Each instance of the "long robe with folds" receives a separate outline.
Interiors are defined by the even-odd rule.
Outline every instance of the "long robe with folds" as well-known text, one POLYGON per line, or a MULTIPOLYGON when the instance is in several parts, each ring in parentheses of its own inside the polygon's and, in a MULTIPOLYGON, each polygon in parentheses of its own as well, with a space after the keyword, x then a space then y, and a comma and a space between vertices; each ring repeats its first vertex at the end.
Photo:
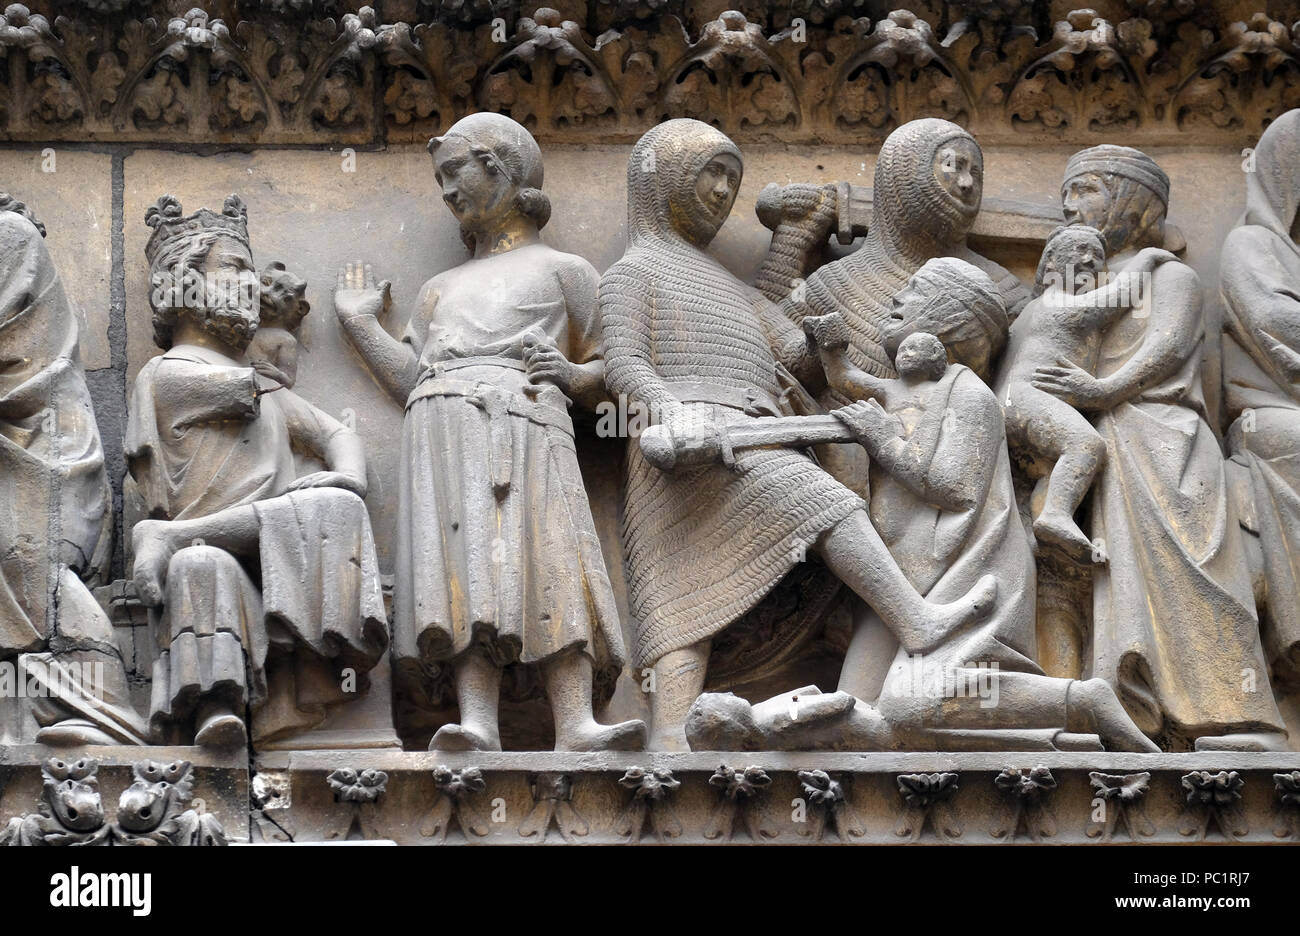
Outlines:
POLYGON ((569 301, 561 281, 594 297, 596 273, 586 262, 537 243, 468 264, 479 276, 447 275, 430 282, 402 337, 419 357, 421 379, 406 403, 398 486, 401 511, 397 540, 394 604, 396 673, 404 686, 421 691, 431 707, 446 701, 456 660, 475 647, 500 667, 510 666, 507 694, 514 699, 530 697, 542 688, 537 666, 573 649, 592 660, 597 705, 607 701, 626 660, 620 620, 579 466, 568 399, 555 385, 530 383, 522 359, 527 341, 552 342, 572 364, 585 364, 599 358, 599 323, 591 309, 569 301))
POLYGON ((0 214, 0 658, 41 647, 54 633, 56 624, 47 618, 62 567, 71 567, 78 575, 91 576, 100 570, 108 555, 112 517, 102 449, 78 354, 78 321, 38 230, 24 216, 4 210, 0 214))
POLYGON ((985 574, 994 574, 999 587, 992 614, 963 627, 925 654, 912 656, 900 647, 875 706, 894 728, 899 746, 935 749, 1011 749, 1023 744, 1034 749, 1051 749, 1055 735, 1065 730, 1070 680, 1046 678, 1035 661, 1035 565, 1017 510, 1001 410, 993 393, 968 367, 951 366, 920 406, 888 407, 902 419, 908 443, 917 438, 924 447, 915 452, 935 480, 955 478, 974 505, 961 510, 936 506, 873 462, 870 509, 872 521, 909 581, 930 602, 945 603, 961 599, 985 574))
POLYGON ((1300 673, 1300 247, 1290 233, 1300 202, 1300 112, 1290 111, 1271 124, 1256 149, 1256 171, 1247 175, 1247 212, 1225 240, 1220 267, 1225 313, 1223 374, 1228 417, 1236 422, 1228 435, 1233 461, 1248 477, 1241 519, 1246 527, 1258 535, 1263 558, 1264 598, 1261 617, 1266 655, 1277 670, 1294 681, 1300 673))
MULTIPOLYGON (((1190 353, 1175 373, 1097 417, 1095 425, 1107 446, 1107 461, 1093 490, 1092 537, 1103 540, 1109 561, 1094 571, 1094 617, 1090 674, 1110 681, 1135 723, 1150 736, 1167 729, 1186 738, 1251 730, 1283 731, 1280 713, 1270 692, 1242 536, 1228 491, 1223 453, 1206 419, 1201 383, 1202 333, 1185 336, 1190 353)), ((1149 324, 1162 313, 1158 303, 1148 319, 1125 315, 1105 335, 1096 376, 1108 377, 1140 350, 1149 324)), ((1156 291, 1161 273, 1177 266, 1168 262, 1157 271, 1156 291)))
POLYGON ((216 547, 196 543, 177 552, 169 563, 153 673, 152 725, 157 733, 192 716, 196 703, 215 694, 238 710, 249 703, 256 713, 268 701, 268 661, 274 650, 292 658, 300 676, 294 681, 298 713, 284 726, 255 725, 255 734, 265 739, 310 726, 324 717, 326 705, 346 701, 338 679, 319 676, 346 667, 356 672, 360 687, 388 645, 388 634, 372 534, 364 502, 349 491, 327 488, 285 492, 295 476, 291 437, 325 440, 343 427, 287 389, 257 397, 254 371, 203 348, 177 348, 145 364, 136 380, 126 441, 131 468, 151 517, 175 520, 193 519, 238 506, 253 507, 259 536, 256 560, 245 564, 216 547))

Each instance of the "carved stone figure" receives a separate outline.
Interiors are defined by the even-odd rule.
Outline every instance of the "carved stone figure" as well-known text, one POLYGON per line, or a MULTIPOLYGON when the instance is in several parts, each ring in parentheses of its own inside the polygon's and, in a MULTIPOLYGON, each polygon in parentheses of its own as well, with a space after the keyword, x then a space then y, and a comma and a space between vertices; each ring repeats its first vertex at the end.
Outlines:
POLYGON ((1246 175, 1246 212, 1224 242, 1220 270, 1225 312, 1223 344, 1223 377, 1229 426, 1230 471, 1248 546, 1257 558, 1256 590, 1266 654, 1280 683, 1294 688, 1300 675, 1300 302, 1296 292, 1300 279, 1300 229, 1296 224, 1300 193, 1300 109, 1281 115, 1264 133, 1254 151, 1254 171, 1246 175))
POLYGON ((430 143, 436 179, 474 257, 426 282, 399 342, 375 318, 388 305, 388 283, 375 284, 370 268, 355 264, 340 274, 334 305, 345 332, 385 388, 406 407, 399 487, 400 511, 395 592, 395 652, 398 677, 415 690, 423 671, 453 675, 461 722, 440 727, 429 746, 441 750, 501 750, 497 711, 505 668, 541 670, 554 717, 556 750, 640 749, 645 726, 637 720, 602 726, 593 718, 593 689, 606 700, 625 659, 619 619, 577 462, 570 404, 591 408, 604 396, 595 271, 587 261, 541 244, 538 233, 550 216, 539 147, 523 127, 505 117, 484 113, 465 118, 430 143))
POLYGON ((134 577, 142 602, 152 607, 159 649, 153 669, 151 726, 160 738, 179 737, 218 748, 242 744, 247 732, 243 712, 252 709, 254 740, 290 737, 323 722, 330 709, 366 688, 365 676, 388 646, 387 627, 371 530, 362 497, 367 489, 364 451, 356 433, 278 384, 263 384, 246 353, 259 323, 259 281, 253 270, 245 208, 238 196, 229 196, 220 214, 204 209, 185 217, 176 198, 163 195, 145 218, 153 231, 145 251, 154 274, 151 295, 155 341, 165 352, 144 365, 135 382, 126 441, 128 463, 150 517, 134 527, 134 577), (307 452, 324 462, 326 469, 295 478, 293 450, 307 452))
MULTIPOLYGON (((891 315, 891 299, 904 288, 910 276, 932 257, 954 256, 976 265, 993 278, 1013 319, 1029 296, 1016 276, 966 247, 966 237, 980 209, 983 189, 983 157, 975 138, 956 124, 935 117, 908 121, 889 135, 882 145, 875 166, 872 221, 860 248, 807 274, 802 290, 792 289, 828 237, 836 215, 836 186, 792 186, 764 191, 758 210, 780 213, 782 220, 774 231, 773 246, 758 277, 765 290, 797 324, 806 316, 840 312, 852 336, 849 355, 855 365, 878 377, 893 377, 889 356, 883 345, 884 329, 891 315)), ((971 360, 971 367, 986 378, 990 361, 971 360)), ((989 350, 995 357, 1002 346, 1000 341, 989 350)))
MULTIPOLYGON (((1206 418, 1200 371, 1205 330, 1197 275, 1183 263, 1164 262, 1151 273, 1149 315, 1121 317, 1104 335, 1096 376, 1073 363, 1038 368, 1032 383, 1094 417, 1097 431, 1106 441, 1106 463, 1093 493, 1092 538, 1100 541, 1110 560, 1095 572, 1090 673, 1111 683, 1138 725, 1150 736, 1162 735, 1174 746, 1195 741, 1197 748, 1272 748, 1284 745, 1285 731, 1271 692, 1263 688, 1267 675, 1241 532, 1226 492, 1224 458, 1206 418)), ((1061 195, 1067 222, 1087 224, 1103 233, 1112 270, 1125 271, 1141 249, 1162 244, 1169 178, 1149 156, 1128 147, 1101 145, 1074 154, 1067 166, 1061 195)))
MULTIPOLYGON (((804 321, 819 350, 831 386, 845 398, 865 400, 832 413, 853 428, 872 460, 870 520, 911 584, 932 603, 946 602, 963 595, 987 573, 997 580, 997 601, 990 615, 947 633, 925 634, 918 644, 903 635, 877 700, 858 700, 843 690, 825 696, 807 687, 754 707, 734 697, 702 696, 687 725, 693 746, 872 749, 1005 750, 1097 749, 1099 736, 1108 749, 1157 751, 1131 721, 1104 680, 1081 681, 1045 676, 1035 661, 1034 564, 1016 508, 1001 408, 991 389, 965 365, 948 363, 963 348, 980 361, 1005 327, 1005 309, 994 283, 977 267, 955 258, 937 258, 924 264, 895 299, 896 316, 881 335, 899 378, 882 380, 857 367, 848 357, 849 330, 837 315, 804 321)), ((844 665, 847 684, 856 668, 874 668, 873 621, 860 621, 844 665)))
POLYGON ((250 361, 260 374, 288 388, 292 388, 296 382, 300 349, 299 332, 302 322, 310 310, 310 303, 305 299, 306 281, 287 270, 281 261, 271 263, 260 272, 260 308, 259 325, 247 352, 250 361))
POLYGON ((1037 539, 1064 549, 1072 558, 1104 562, 1105 551, 1094 547, 1073 518, 1105 460, 1105 443, 1086 418, 1064 401, 1032 385, 1034 370, 1069 362, 1093 373, 1100 350, 1102 331, 1141 301, 1142 275, 1175 256, 1160 248, 1146 248, 1137 254, 1121 276, 1108 277, 1104 241, 1099 232, 1084 225, 1070 225, 1053 232, 1044 249, 1036 283, 1041 292, 1025 308, 1011 338, 995 389, 1005 411, 1008 439, 1014 453, 1036 464, 1037 476, 1045 478, 1042 509, 1032 523, 1037 539))
POLYGON ((0 742, 13 743, 35 740, 50 744, 140 744, 146 737, 145 725, 130 704, 123 662, 109 620, 86 587, 103 581, 111 550, 112 515, 101 444, 79 357, 78 320, 43 240, 46 230, 21 203, 0 194, 0 440, 0 742), (19 683, 29 698, 20 698, 19 683))
MULTIPOLYGON (((864 233, 854 216, 853 187, 847 184, 816 186, 804 184, 766 188, 757 201, 759 216, 774 230, 770 247, 755 282, 796 325, 806 317, 840 313, 850 332, 849 360, 878 378, 895 376, 882 337, 892 314, 892 298, 904 288, 910 276, 931 258, 949 256, 964 259, 988 273, 996 283, 1012 318, 1030 297, 1017 276, 967 247, 966 239, 979 212, 983 195, 983 155, 973 135, 955 124, 937 117, 908 121, 891 133, 881 146, 875 167, 870 218, 861 246, 848 255, 814 268, 823 256, 832 227, 847 237, 864 233)), ((869 463, 860 445, 818 445, 816 457, 835 478, 863 496, 868 496, 869 463)), ((872 698, 880 691, 885 665, 896 649, 888 632, 878 631, 872 638, 881 666, 844 674, 839 687, 857 695, 872 698)), ((833 408, 846 402, 815 370, 802 377, 822 408, 833 408)), ((961 357, 985 380, 1006 339, 1004 330, 988 348, 989 359, 976 361, 969 353, 961 357)), ((855 632, 872 617, 860 602, 851 601, 855 632)))
MULTIPOLYGON (((686 713, 703 688, 711 640, 762 598, 810 550, 816 550, 834 574, 873 607, 907 647, 918 650, 990 611, 997 588, 992 576, 984 576, 945 605, 928 604, 907 581, 869 520, 863 501, 794 445, 736 451, 730 461, 661 471, 634 442, 629 448, 623 523, 631 608, 636 627, 635 665, 654 667, 652 747, 684 750, 686 713)), ((741 153, 725 135, 700 121, 676 118, 651 129, 635 146, 628 163, 628 250, 600 279, 600 300, 605 339, 606 379, 610 390, 646 412, 674 438, 701 437, 782 413, 783 388, 796 388, 795 376, 815 365, 798 330, 763 294, 739 281, 705 251, 731 210, 742 175, 741 153)))

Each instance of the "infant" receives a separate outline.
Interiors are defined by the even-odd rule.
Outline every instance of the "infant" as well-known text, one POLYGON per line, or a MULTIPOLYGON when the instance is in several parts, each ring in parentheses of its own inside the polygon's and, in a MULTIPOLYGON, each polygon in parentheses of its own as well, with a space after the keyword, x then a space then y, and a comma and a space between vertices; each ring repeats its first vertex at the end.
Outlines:
POLYGON ((285 388, 291 388, 295 384, 300 346, 298 334, 302 322, 311 309, 305 297, 306 281, 287 271, 284 264, 277 261, 268 265, 260 274, 260 313, 259 326, 248 349, 249 360, 260 375, 275 381, 285 388))
POLYGON ((1013 329, 1001 377, 995 389, 1005 411, 1007 438, 1013 454, 1030 462, 1029 473, 1046 477, 1043 506, 1032 527, 1037 540, 1054 544, 1075 558, 1105 562, 1105 553, 1094 548, 1073 517, 1106 459, 1106 444, 1087 419, 1066 401, 1033 385, 1037 369, 1074 365, 1092 374, 1097 365, 1103 334, 1111 324, 1135 307, 1140 311, 1150 306, 1143 286, 1153 268, 1175 256, 1164 250, 1150 247, 1139 252, 1118 276, 1110 277, 1106 262, 1104 241, 1098 230, 1080 224, 1057 228, 1048 238, 1039 266, 1036 286, 1040 293, 1025 307, 1013 329))

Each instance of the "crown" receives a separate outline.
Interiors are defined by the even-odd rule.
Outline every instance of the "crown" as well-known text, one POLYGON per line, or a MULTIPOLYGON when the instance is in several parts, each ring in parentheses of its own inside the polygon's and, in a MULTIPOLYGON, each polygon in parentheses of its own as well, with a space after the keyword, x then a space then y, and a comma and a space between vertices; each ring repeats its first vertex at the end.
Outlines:
POLYGON ((152 228, 153 232, 145 248, 146 256, 151 265, 167 243, 176 238, 190 238, 205 232, 215 232, 227 234, 241 241, 245 246, 249 246, 247 227, 247 208, 239 195, 231 194, 225 200, 220 214, 204 208, 188 216, 183 216, 181 201, 173 195, 165 194, 146 212, 145 223, 152 228))

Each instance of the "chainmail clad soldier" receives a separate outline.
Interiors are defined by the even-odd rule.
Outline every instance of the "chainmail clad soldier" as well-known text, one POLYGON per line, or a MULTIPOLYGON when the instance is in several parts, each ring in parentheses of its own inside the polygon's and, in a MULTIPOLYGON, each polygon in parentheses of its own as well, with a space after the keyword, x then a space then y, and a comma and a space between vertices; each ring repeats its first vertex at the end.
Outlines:
MULTIPOLYGON (((892 300, 917 270, 932 258, 949 256, 965 260, 987 273, 997 286, 1012 320, 1030 296, 1018 277, 967 247, 965 241, 981 206, 983 175, 982 153, 974 138, 958 125, 935 117, 908 121, 889 135, 882 145, 875 168, 871 223, 860 248, 807 274, 805 289, 792 293, 792 286, 830 233, 836 203, 834 186, 795 185, 768 191, 760 198, 759 211, 777 211, 787 216, 777 225, 771 249, 756 282, 797 324, 805 317, 841 312, 851 331, 850 360, 874 377, 895 377, 893 366, 883 346, 885 327, 891 316, 892 300)), ((987 381, 989 361, 971 361, 972 368, 987 381)), ((996 357, 1002 341, 992 347, 990 357, 996 357)))
POLYGON ((390 394, 406 405, 399 484, 400 509, 394 602, 396 671, 404 686, 435 695, 452 675, 461 721, 439 727, 429 746, 438 750, 502 750, 497 709, 507 671, 517 695, 530 694, 540 675, 554 715, 556 750, 641 749, 646 726, 635 719, 608 726, 594 720, 592 699, 608 698, 625 659, 620 622, 577 460, 569 403, 590 409, 604 396, 594 269, 583 258, 553 250, 538 238, 550 214, 540 149, 524 127, 501 115, 480 112, 458 121, 445 136, 430 141, 436 179, 474 257, 426 282, 399 342, 375 318, 387 306, 387 283, 376 286, 369 269, 357 264, 341 274, 334 304, 346 335, 390 394))
POLYGON ((365 457, 359 436, 288 389, 260 380, 246 353, 259 321, 257 280, 253 272, 245 208, 238 196, 229 196, 220 215, 205 208, 186 218, 174 197, 164 195, 145 218, 154 230, 145 248, 156 284, 150 293, 156 342, 165 352, 146 363, 135 380, 126 438, 126 459, 150 517, 133 527, 134 578, 142 600, 153 608, 159 651, 153 668, 152 728, 164 742, 191 733, 199 745, 228 748, 246 739, 245 711, 251 711, 254 741, 291 737, 323 722, 331 707, 353 699, 388 646, 387 624, 369 519, 362 497, 367 489, 365 457), (294 450, 316 456, 327 468, 296 478, 294 450))
MULTIPOLYGON (((992 608, 997 588, 992 576, 981 579, 967 595, 949 605, 928 604, 909 584, 871 524, 863 501, 796 448, 764 448, 735 453, 734 464, 662 471, 650 465, 635 442, 629 446, 623 525, 632 612, 637 627, 636 665, 654 667, 653 747, 685 750, 684 720, 703 687, 712 639, 751 608, 802 559, 806 548, 815 549, 837 577, 875 608, 905 646, 919 650, 992 608)), ((601 278, 600 295, 608 387, 681 436, 782 412, 781 393, 810 362, 803 336, 776 306, 721 266, 705 250, 729 214, 743 173, 740 152, 726 136, 698 120, 672 119, 652 129, 639 140, 629 159, 629 250, 601 278)))

